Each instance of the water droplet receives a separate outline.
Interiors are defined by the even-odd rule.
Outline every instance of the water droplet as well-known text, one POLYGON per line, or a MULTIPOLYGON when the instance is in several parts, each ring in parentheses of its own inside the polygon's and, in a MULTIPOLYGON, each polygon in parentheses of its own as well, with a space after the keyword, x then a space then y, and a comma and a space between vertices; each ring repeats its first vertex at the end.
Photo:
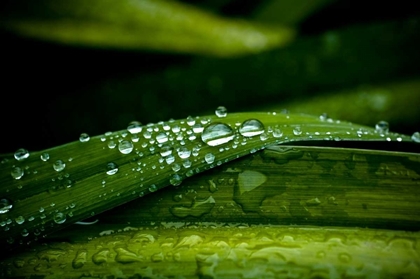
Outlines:
POLYGON ((127 128, 128 131, 132 134, 136 134, 141 132, 142 130, 142 126, 140 122, 136 121, 131 121, 133 122, 130 122, 127 128))
POLYGON ((79 138, 80 142, 88 142, 90 140, 90 136, 86 133, 82 133, 79 138))
POLYGON ((23 237, 27 237, 29 234, 28 230, 27 229, 23 229, 21 233, 21 234, 23 237))
POLYGON ((111 162, 107 164, 107 169, 106 173, 109 175, 113 175, 117 173, 118 171, 118 167, 116 163, 112 162, 111 162))
POLYGON ((193 117, 189 116, 188 116, 186 120, 187 120, 187 123, 189 126, 193 126, 195 123, 195 119, 193 117))
POLYGON ((213 123, 204 128, 203 132, 202 133, 201 138, 203 142, 210 146, 217 146, 228 142, 234 139, 234 132, 232 128, 226 124, 222 123, 213 123))
POLYGON ((268 135, 266 133, 262 133, 260 136, 261 141, 264 141, 268 139, 268 135))
POLYGON ((116 147, 116 143, 112 140, 108 142, 108 146, 111 150, 112 149, 116 147))
POLYGON ((264 126, 259 120, 255 119, 250 119, 243 122, 239 129, 240 134, 246 137, 251 137, 262 134, 264 131, 264 126))
POLYGON ((180 185, 182 181, 182 177, 180 175, 176 174, 174 174, 170 179, 170 181, 171 185, 176 186, 180 185))
POLYGON ((293 134, 296 136, 298 136, 302 134, 302 131, 300 126, 296 126, 293 130, 293 134))
POLYGON ((159 143, 164 143, 168 141, 168 135, 167 137, 166 133, 162 132, 160 133, 156 136, 156 141, 159 143))
POLYGON ((375 129, 378 133, 382 134, 385 134, 389 132, 389 123, 385 121, 380 121, 375 125, 375 129))
POLYGON ((149 191, 152 192, 158 191, 157 190, 157 186, 154 184, 153 184, 149 187, 149 191))
POLYGON ((204 128, 202 125, 197 123, 197 125, 196 123, 193 127, 193 132, 197 134, 202 132, 204 128))
POLYGON ((21 148, 17 150, 14 154, 15 159, 19 161, 21 161, 29 157, 30 153, 25 149, 21 148))
POLYGON ((227 109, 223 106, 219 106, 215 111, 216 116, 220 118, 226 117, 227 115, 227 109))
POLYGON ((123 140, 125 141, 121 141, 118 146, 119 151, 123 154, 127 154, 131 153, 134 147, 131 141, 123 140))
POLYGON ((180 147, 178 150, 178 155, 181 159, 185 159, 190 157, 191 153, 191 149, 190 151, 187 147, 180 147))
POLYGON ((420 143, 420 132, 415 132, 411 137, 411 139, 415 142, 420 143))
POLYGON ((178 164, 174 164, 172 165, 172 169, 174 172, 178 172, 181 168, 182 167, 178 164))
POLYGON ((16 223, 19 224, 19 225, 24 223, 25 222, 25 218, 22 216, 17 216, 19 217, 15 218, 16 223))
POLYGON ((53 165, 54 170, 58 172, 59 172, 65 169, 66 165, 62 160, 57 160, 53 165))
POLYGON ((44 152, 44 153, 41 154, 40 157, 42 161, 48 161, 50 157, 49 153, 44 152))
POLYGON ((24 171, 23 169, 19 167, 14 167, 16 168, 13 168, 11 172, 11 176, 15 179, 19 179, 24 175, 24 171))
POLYGON ((283 135, 282 129, 281 131, 279 128, 274 128, 273 133, 273 137, 278 138, 282 137, 283 135))
POLYGON ((58 212, 54 215, 53 221, 54 220, 55 223, 59 224, 63 224, 66 220, 66 215, 64 213, 58 212))
POLYGON ((205 160, 208 164, 212 164, 213 163, 215 159, 215 155, 211 153, 207 153, 204 158, 205 160))
POLYGON ((329 117, 327 113, 324 113, 320 115, 319 118, 321 121, 326 121, 330 118, 329 117))
POLYGON ((168 165, 172 164, 175 160, 175 157, 172 155, 168 155, 165 160, 168 165))
POLYGON ((9 211, 13 206, 12 202, 9 200, 5 198, 1 198, 3 199, 0 199, 0 214, 3 214, 9 212, 9 211))

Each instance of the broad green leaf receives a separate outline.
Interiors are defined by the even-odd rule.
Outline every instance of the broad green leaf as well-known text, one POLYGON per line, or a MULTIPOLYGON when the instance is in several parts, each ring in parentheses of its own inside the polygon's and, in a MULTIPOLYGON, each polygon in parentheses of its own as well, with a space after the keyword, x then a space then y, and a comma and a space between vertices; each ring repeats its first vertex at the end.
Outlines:
POLYGON ((221 56, 227 56, 249 54, 283 46, 293 39, 294 31, 284 27, 267 27, 245 21, 223 18, 175 1, 151 0, 139 0, 131 1, 127 0, 113 1, 109 0, 73 1, 62 1, 45 0, 36 2, 30 1, 21 1, 10 3, 2 13, 2 20, 1 27, 24 36, 71 45, 117 49, 166 51, 178 53, 203 54, 221 56))
POLYGON ((15 244, 23 240, 28 241, 133 200, 170 185, 178 186, 186 178, 262 149, 270 145, 310 141, 356 141, 413 142, 409 136, 390 133, 385 122, 373 128, 331 119, 324 115, 320 117, 283 113, 234 113, 226 115, 225 108, 217 108, 216 115, 174 120, 141 126, 132 124, 125 130, 89 138, 82 134, 80 141, 37 152, 29 152, 21 148, 13 156, 5 156, 1 161, 0 178, 2 206, 0 221, 5 231, 1 236, 2 243, 15 244))

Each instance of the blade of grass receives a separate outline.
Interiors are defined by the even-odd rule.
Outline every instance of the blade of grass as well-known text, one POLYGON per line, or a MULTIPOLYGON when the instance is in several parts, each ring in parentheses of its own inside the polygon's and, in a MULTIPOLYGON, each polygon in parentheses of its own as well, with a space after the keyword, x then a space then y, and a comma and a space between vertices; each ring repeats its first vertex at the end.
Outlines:
POLYGON ((131 134, 125 130, 101 136, 92 137, 88 142, 85 137, 80 141, 38 152, 32 152, 27 159, 26 153, 21 150, 12 158, 5 157, 1 161, 0 179, 2 204, 2 213, 0 219, 4 232, 1 236, 1 241, 6 245, 25 243, 71 224, 115 207, 171 184, 178 185, 187 177, 257 151, 273 144, 317 140, 338 141, 345 140, 366 141, 377 140, 381 141, 412 142, 411 138, 407 136, 388 132, 387 127, 383 126, 378 131, 372 128, 322 117, 292 114, 274 113, 232 113, 224 117, 208 116, 163 122, 139 127, 131 134))

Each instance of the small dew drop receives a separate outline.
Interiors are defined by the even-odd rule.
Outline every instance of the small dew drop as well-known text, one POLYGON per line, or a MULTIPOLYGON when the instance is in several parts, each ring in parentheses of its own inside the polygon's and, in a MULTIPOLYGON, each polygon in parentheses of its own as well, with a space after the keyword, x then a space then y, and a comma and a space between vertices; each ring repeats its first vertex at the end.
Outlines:
POLYGON ((48 161, 50 157, 49 153, 45 152, 41 154, 40 157, 42 161, 48 161))
POLYGON ((241 125, 239 129, 240 134, 246 137, 251 137, 262 134, 263 133, 265 129, 263 123, 256 119, 251 119, 244 121, 241 125))
POLYGON ((168 135, 167 137, 166 133, 162 132, 160 133, 156 136, 156 140, 157 142, 163 144, 161 143, 166 143, 168 140, 168 135))
POLYGON ((123 154, 127 154, 131 153, 134 147, 131 141, 123 140, 118 144, 118 148, 121 153, 123 154))
POLYGON ((108 142, 108 146, 111 150, 112 149, 116 147, 116 143, 112 140, 108 142))
POLYGON ((15 179, 18 179, 22 178, 24 174, 24 170, 22 168, 18 167, 14 167, 11 172, 11 176, 15 179))
POLYGON ((222 123, 213 123, 204 128, 204 129, 201 135, 201 138, 203 142, 210 146, 217 146, 228 142, 234 139, 234 132, 232 128, 226 124, 222 123))
POLYGON ((10 210, 13 206, 12 202, 9 199, 3 198, 1 199, 0 200, 0 214, 3 214, 9 212, 10 210))
POLYGON ((17 216, 19 217, 15 218, 16 223, 19 224, 19 225, 24 223, 25 222, 25 218, 22 216, 17 216))
POLYGON ((295 127, 293 130, 293 134, 296 136, 300 136, 302 133, 301 127, 299 126, 295 127))
POLYGON ((111 175, 113 175, 117 173, 118 171, 118 167, 116 163, 112 162, 111 162, 107 164, 107 169, 106 174, 111 175))
POLYGON ((58 172, 59 172, 65 169, 66 165, 62 160, 57 160, 53 165, 54 170, 58 172))
POLYGON ((420 132, 415 132, 411 137, 411 139, 415 142, 420 143, 420 132))
POLYGON ((157 190, 157 186, 154 184, 153 184, 149 187, 149 191, 152 192, 158 191, 157 190))
POLYGON ((54 218, 53 219, 56 224, 63 224, 66 220, 66 215, 64 213, 58 212, 54 215, 54 218))
POLYGON ((216 116, 220 118, 226 117, 227 115, 227 109, 223 106, 219 106, 215 111, 216 116))
POLYGON ((213 163, 215 159, 215 155, 211 153, 207 153, 204 158, 207 163, 207 164, 211 164, 213 163))
POLYGON ((385 121, 379 121, 375 126, 375 130, 380 134, 385 134, 389 132, 389 123, 385 121))
POLYGON ((90 136, 86 133, 82 133, 79 138, 80 142, 85 143, 83 142, 88 142, 90 140, 90 136))
POLYGON ((174 186, 176 186, 180 185, 182 181, 182 177, 179 174, 175 174, 171 176, 170 180, 170 184, 174 186))
POLYGON ((21 233, 21 234, 23 237, 27 237, 29 234, 28 230, 27 229, 23 229, 21 233))
POLYGON ((178 150, 178 155, 181 159, 185 159, 190 157, 191 153, 191 149, 190 151, 187 147, 180 147, 178 150))
POLYGON ((273 133, 273 137, 278 138, 279 138, 283 136, 283 134, 282 130, 278 128, 274 128, 273 133))
POLYGON ((268 139, 268 135, 266 133, 262 133, 260 136, 261 141, 264 141, 268 139))
POLYGON ((128 131, 132 134, 137 134, 141 132, 142 130, 142 126, 140 122, 136 121, 131 121, 133 122, 130 122, 127 128, 128 131))
POLYGON ((21 161, 29 157, 30 153, 25 149, 21 148, 17 150, 14 154, 15 159, 19 161, 21 161))

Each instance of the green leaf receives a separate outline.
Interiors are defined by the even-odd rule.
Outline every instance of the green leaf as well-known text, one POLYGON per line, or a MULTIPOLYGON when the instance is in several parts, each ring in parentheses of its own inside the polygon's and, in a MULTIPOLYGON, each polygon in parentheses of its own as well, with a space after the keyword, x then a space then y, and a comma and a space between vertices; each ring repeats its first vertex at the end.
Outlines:
POLYGON ((26 36, 49 41, 72 45, 115 49, 168 51, 170 52, 226 56, 249 54, 283 46, 293 39, 294 31, 284 27, 268 27, 244 21, 223 18, 175 1, 150 0, 120 1, 101 0, 83 1, 57 1, 46 0, 34 2, 30 1, 21 1, 9 4, 3 12, 2 27, 13 32, 26 36))

